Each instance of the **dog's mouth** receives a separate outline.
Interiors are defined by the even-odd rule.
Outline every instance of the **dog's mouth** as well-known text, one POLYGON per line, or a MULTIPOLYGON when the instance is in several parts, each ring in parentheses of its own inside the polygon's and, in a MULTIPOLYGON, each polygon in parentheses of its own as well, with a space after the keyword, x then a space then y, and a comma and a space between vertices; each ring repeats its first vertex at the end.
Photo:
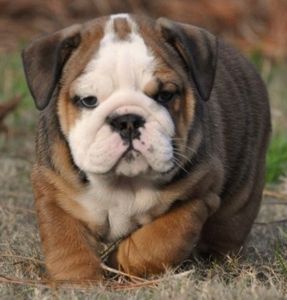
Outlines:
POLYGON ((130 144, 120 157, 114 166, 107 174, 113 176, 113 175, 118 176, 129 177, 139 177, 152 179, 159 180, 164 180, 172 175, 177 168, 176 164, 169 162, 165 163, 170 166, 163 171, 158 170, 154 170, 152 164, 151 166, 144 154, 133 146, 133 143, 130 144))
POLYGON ((125 176, 128 177, 132 177, 146 174, 150 169, 150 167, 147 161, 142 153, 134 148, 135 147, 131 144, 118 160, 112 171, 115 175, 125 176))
POLYGON ((139 157, 142 155, 139 151, 135 150, 133 146, 131 146, 133 145, 129 146, 129 148, 125 151, 120 159, 121 161, 121 159, 126 161, 126 162, 130 163, 134 161, 139 157))

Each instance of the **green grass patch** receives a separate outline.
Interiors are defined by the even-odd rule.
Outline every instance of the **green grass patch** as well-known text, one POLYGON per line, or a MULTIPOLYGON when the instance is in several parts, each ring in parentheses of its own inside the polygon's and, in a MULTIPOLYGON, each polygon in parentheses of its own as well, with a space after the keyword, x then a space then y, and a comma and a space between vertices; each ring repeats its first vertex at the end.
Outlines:
POLYGON ((20 51, 15 53, 9 54, 0 54, 0 103, 8 101, 17 95, 21 95, 21 101, 19 105, 16 110, 5 119, 5 124, 13 131, 20 131, 26 134, 28 134, 35 128, 35 124, 37 119, 36 113, 37 114, 32 98, 30 94, 26 83, 21 59, 21 55, 20 51))
POLYGON ((31 108, 31 99, 25 80, 24 73, 22 65, 21 56, 21 52, 10 54, 2 54, 0 58, 0 101, 3 102, 16 95, 19 94, 23 96, 23 100, 20 107, 27 108, 31 108))
POLYGON ((273 183, 278 183, 280 177, 285 176, 287 175, 287 133, 285 137, 283 134, 275 134, 272 138, 267 155, 267 163, 266 182, 270 184, 273 183))

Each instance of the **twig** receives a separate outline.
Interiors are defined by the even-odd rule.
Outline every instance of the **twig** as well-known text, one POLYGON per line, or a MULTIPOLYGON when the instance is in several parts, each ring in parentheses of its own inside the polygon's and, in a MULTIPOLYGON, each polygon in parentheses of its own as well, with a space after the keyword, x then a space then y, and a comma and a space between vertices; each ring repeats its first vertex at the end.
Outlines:
POLYGON ((263 195, 266 196, 273 197, 278 199, 285 200, 287 201, 287 194, 279 192, 268 190, 266 188, 263 192, 263 195))
POLYGON ((14 278, 3 275, 0 274, 0 283, 9 283, 21 285, 31 285, 29 286, 42 285, 47 286, 50 282, 47 280, 38 280, 22 279, 14 278))
MULTIPOLYGON (((109 286, 111 289, 116 290, 129 290, 138 288, 143 287, 156 287, 157 285, 165 280, 165 278, 157 278, 159 279, 150 280, 146 280, 143 282, 134 283, 124 284, 113 284, 109 286)), ((190 274, 194 273, 194 270, 190 270, 188 271, 187 271, 172 275, 171 277, 174 279, 176 278, 176 279, 184 277, 190 274)))
POLYGON ((280 219, 282 220, 278 220, 267 222, 257 222, 253 223, 256 225, 266 225, 275 224, 279 224, 286 223, 287 221, 287 219, 280 219))
POLYGON ((32 197, 32 193, 21 191, 16 191, 18 192, 12 191, 4 191, 6 190, 2 191, 1 190, 0 194, 5 196, 6 197, 17 197, 21 196, 28 197, 32 197))
POLYGON ((22 95, 16 95, 10 99, 6 102, 0 104, 0 122, 2 122, 5 117, 16 108, 19 103, 23 97, 22 95))
POLYGON ((9 254, 0 254, 0 257, 6 257, 18 259, 27 260, 31 261, 38 264, 44 264, 44 262, 38 259, 30 257, 26 257, 17 255, 9 254))
POLYGON ((59 286, 60 285, 64 285, 65 288, 74 289, 84 290, 94 288, 96 283, 99 285, 99 282, 94 280, 82 280, 76 281, 78 280, 69 281, 59 280, 55 281, 47 279, 40 279, 36 280, 26 279, 21 279, 9 277, 4 275, 0 274, 0 283, 14 284, 18 285, 22 285, 35 286, 39 287, 39 285, 45 287, 54 288, 59 286))
POLYGON ((109 245, 108 248, 103 251, 100 255, 102 261, 104 261, 108 256, 120 243, 123 239, 124 238, 122 238, 109 245))
POLYGON ((265 201, 261 204, 264 205, 287 205, 287 202, 281 200, 275 201, 277 200, 271 200, 269 201, 265 201))
POLYGON ((136 283, 120 284, 114 283, 110 285, 106 286, 110 289, 115 291, 119 290, 126 291, 140 288, 145 287, 156 287, 158 283, 154 281, 148 281, 146 282, 136 283))
MULTIPOLYGON (((126 284, 128 285, 120 284, 122 285, 116 284, 114 284, 110 285, 111 288, 116 289, 131 289, 148 286, 153 287, 157 285, 162 282, 166 278, 161 278, 150 280, 149 280, 132 275, 123 272, 118 270, 114 269, 102 264, 102 268, 112 273, 124 276, 135 279, 139 282, 132 283, 126 284)), ((186 271, 172 275, 171 278, 176 279, 181 278, 191 274, 194 273, 194 270, 188 270, 190 271, 186 271)))
MULTIPOLYGON (((20 285, 39 287, 39 286, 52 288, 59 287, 61 284, 65 288, 81 290, 88 290, 94 288, 95 288, 96 285, 99 286, 99 282, 97 281, 85 280, 87 281, 62 281, 42 280, 44 279, 38 280, 22 279, 14 278, 3 275, 0 274, 0 284, 2 283, 20 285)), ((114 283, 106 286, 107 288, 115 290, 128 290, 146 286, 151 286, 151 283, 145 284, 141 283, 135 284, 120 284, 114 283)))
POLYGON ((178 278, 176 279, 184 277, 193 273, 194 273, 194 270, 188 270, 190 271, 186 271, 179 273, 175 274, 171 277, 176 278, 178 278))
POLYGON ((4 209, 8 209, 16 211, 29 213, 33 214, 37 213, 34 210, 22 207, 14 206, 10 205, 6 205, 0 204, 0 208, 4 209))
POLYGON ((102 263, 101 265, 102 269, 103 269, 111 273, 124 276, 134 280, 142 282, 146 282, 147 280, 143 278, 132 275, 115 269, 107 266, 108 265, 106 265, 102 263))

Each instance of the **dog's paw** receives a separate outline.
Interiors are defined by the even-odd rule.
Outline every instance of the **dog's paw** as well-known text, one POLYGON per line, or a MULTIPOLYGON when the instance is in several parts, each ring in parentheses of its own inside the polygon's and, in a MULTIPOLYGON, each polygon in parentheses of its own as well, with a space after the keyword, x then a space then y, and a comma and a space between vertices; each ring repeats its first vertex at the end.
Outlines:
POLYGON ((143 277, 147 276, 150 274, 157 274, 165 271, 166 267, 159 261, 153 261, 154 252, 153 254, 151 249, 150 254, 148 248, 149 247, 140 250, 131 237, 129 237, 120 243, 117 249, 112 252, 110 256, 108 261, 108 265, 112 267, 120 270, 128 274, 136 276, 143 277))
POLYGON ((78 284, 84 284, 88 282, 95 282, 100 283, 103 279, 103 271, 100 265, 100 261, 97 259, 91 258, 93 259, 87 259, 87 257, 82 257, 72 261, 63 261, 56 264, 52 264, 47 261, 47 267, 51 277, 53 280, 61 282, 68 282, 78 284))

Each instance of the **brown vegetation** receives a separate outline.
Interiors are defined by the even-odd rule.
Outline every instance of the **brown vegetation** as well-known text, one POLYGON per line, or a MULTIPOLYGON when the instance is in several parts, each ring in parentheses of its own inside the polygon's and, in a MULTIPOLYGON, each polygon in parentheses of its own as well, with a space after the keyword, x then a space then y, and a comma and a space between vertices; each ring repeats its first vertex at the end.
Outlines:
POLYGON ((6 137, 9 133, 9 131, 7 127, 4 123, 4 119, 11 113, 15 110, 19 103, 21 99, 22 98, 18 95, 16 95, 16 96, 9 100, 3 103, 0 103, 0 133, 3 132, 6 134, 6 137))
POLYGON ((40 34, 53 31, 73 23, 82 21, 102 15, 123 12, 132 12, 149 15, 153 17, 165 16, 179 21, 191 23, 205 27, 214 33, 224 37, 245 51, 258 51, 271 58, 287 58, 287 41, 286 37, 287 27, 287 2, 283 0, 274 1, 270 0, 247 0, 243 1, 229 0, 210 1, 206 0, 193 0, 189 1, 179 0, 171 1, 159 0, 155 1, 149 0, 77 0, 73 1, 65 0, 58 1, 54 0, 47 1, 29 0, 0 0, 0 33, 1 45, 0 50, 15 49, 20 42, 40 34))

